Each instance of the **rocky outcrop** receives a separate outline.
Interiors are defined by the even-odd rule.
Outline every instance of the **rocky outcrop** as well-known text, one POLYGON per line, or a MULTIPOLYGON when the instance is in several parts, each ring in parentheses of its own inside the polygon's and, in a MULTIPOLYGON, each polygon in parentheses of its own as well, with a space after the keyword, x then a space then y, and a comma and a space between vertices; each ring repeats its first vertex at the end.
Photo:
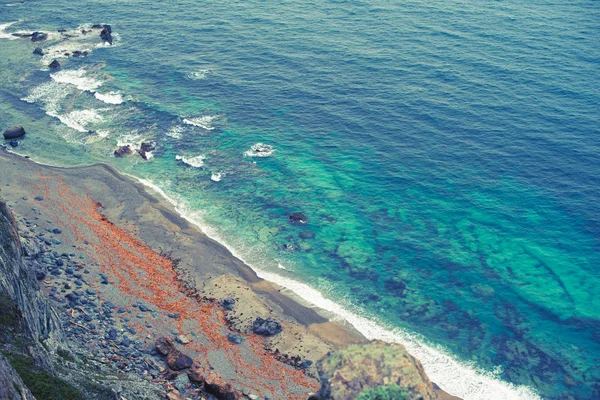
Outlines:
POLYGON ((112 45, 113 43, 112 33, 112 29, 110 25, 103 25, 103 29, 100 33, 100 38, 105 42, 107 42, 112 45))
POLYGON ((0 355, 0 399, 17 400, 35 400, 35 398, 30 391, 25 385, 16 371, 12 367, 8 361, 4 356, 0 355))
POLYGON ((152 142, 144 142, 140 144, 142 145, 138 151, 139 155, 146 160, 147 160, 152 157, 151 153, 156 147, 156 143, 152 142))
POLYGON ((22 136, 26 133, 23 127, 21 126, 15 126, 8 128, 3 134, 5 139, 12 139, 17 138, 22 136))
POLYGON ((272 336, 282 332, 282 327, 280 323, 270 318, 265 319, 258 317, 253 323, 253 333, 264 336, 272 336))
POLYGON ((128 145, 125 145, 120 147, 114 151, 114 156, 117 157, 125 157, 133 154, 133 152, 132 148, 128 145))
POLYGON ((438 398, 433 385, 425 373, 419 361, 410 355, 402 345, 385 343, 380 341, 375 341, 367 343, 351 345, 343 349, 331 353, 319 362, 318 367, 322 385, 318 393, 310 397, 310 400, 350 400, 355 399, 364 400, 385 399, 434 400, 438 398))
POLYGON ((48 370, 53 370, 49 360, 48 351, 55 352, 59 346, 66 347, 64 335, 59 318, 40 290, 35 275, 35 271, 28 264, 24 263, 22 257, 24 250, 19 237, 16 223, 6 203, 0 199, 0 294, 11 300, 16 305, 21 325, 26 336, 31 339, 28 348, 29 355, 34 358, 37 364, 48 370))
POLYGON ((48 38, 48 34, 43 32, 39 32, 35 31, 37 32, 33 32, 31 36, 31 41, 34 42, 43 41, 47 39, 48 38))
POLYGON ((61 67, 61 64, 56 60, 54 60, 47 66, 52 69, 57 69, 61 67))

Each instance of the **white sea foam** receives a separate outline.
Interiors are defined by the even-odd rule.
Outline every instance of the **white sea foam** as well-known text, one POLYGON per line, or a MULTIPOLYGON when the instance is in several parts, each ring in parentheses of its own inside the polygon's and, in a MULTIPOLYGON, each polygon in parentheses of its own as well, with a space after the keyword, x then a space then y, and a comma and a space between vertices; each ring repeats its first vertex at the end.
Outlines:
POLYGON ((10 33, 5 32, 6 29, 19 21, 13 21, 13 22, 2 24, 0 24, 0 39, 7 39, 12 40, 17 39, 19 38, 14 36, 10 33))
POLYGON ((211 175, 211 180, 215 182, 219 182, 221 181, 224 174, 220 172, 213 172, 211 175))
MULTIPOLYGON (((445 391, 466 400, 538 400, 542 398, 530 388, 523 386, 516 386, 501 380, 492 373, 480 370, 471 363, 459 361, 441 347, 427 344, 425 340, 419 336, 398 328, 388 328, 353 311, 350 306, 344 306, 327 298, 319 291, 308 285, 281 275, 265 271, 246 261, 244 255, 220 236, 216 229, 204 223, 201 214, 190 210, 184 203, 171 196, 151 181, 131 176, 152 189, 173 204, 180 216, 199 227, 207 235, 225 246, 238 258, 254 269, 258 276, 282 287, 305 301, 346 321, 353 326, 367 338, 403 344, 411 354, 420 360, 428 376, 445 391)), ((245 254, 248 249, 241 249, 245 254)))
POLYGON ((58 114, 52 115, 60 120, 64 124, 80 132, 88 132, 90 129, 89 125, 100 122, 103 120, 102 116, 95 110, 75 110, 62 115, 58 114))
POLYGON ((184 128, 184 127, 177 125, 173 125, 166 133, 167 136, 177 139, 180 139, 182 136, 185 129, 184 128))
POLYGON ((110 104, 114 104, 116 105, 121 104, 125 101, 123 97, 120 93, 116 92, 112 92, 101 94, 103 93, 95 92, 94 95, 97 99, 105 103, 110 104))
POLYGON ((215 129, 212 125, 213 121, 219 116, 217 115, 203 115, 203 116, 191 118, 186 118, 182 121, 187 124, 199 127, 208 131, 215 129))
POLYGON ((88 76, 88 72, 83 68, 76 70, 62 70, 58 72, 49 75, 55 82, 66 83, 76 86, 80 90, 93 92, 99 87, 103 84, 103 82, 92 77, 88 76))
POLYGON ((179 155, 176 155, 176 160, 182 161, 184 163, 190 166, 197 168, 203 167, 204 165, 204 161, 206 157, 204 155, 200 155, 192 157, 188 157, 179 155))
POLYGON ((253 157, 268 157, 272 155, 274 151, 273 147, 270 145, 265 144, 261 143, 257 143, 253 145, 252 144, 251 148, 244 153, 246 156, 253 157))
POLYGON ((209 69, 202 69, 197 71, 191 72, 187 74, 187 78, 193 80, 201 80, 206 79, 208 75, 212 75, 213 71, 209 69))
POLYGON ((136 131, 121 135, 117 140, 117 146, 120 147, 128 145, 133 149, 137 150, 141 148, 141 144, 144 140, 143 136, 138 133, 139 132, 134 132, 136 131))

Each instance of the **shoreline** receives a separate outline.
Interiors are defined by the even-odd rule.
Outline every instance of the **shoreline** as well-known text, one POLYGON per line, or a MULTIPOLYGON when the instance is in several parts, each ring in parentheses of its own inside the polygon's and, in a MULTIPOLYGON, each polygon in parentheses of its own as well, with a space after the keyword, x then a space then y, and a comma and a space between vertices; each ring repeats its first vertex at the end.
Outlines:
MULTIPOLYGON (((329 346, 336 347, 365 339, 381 339, 388 342, 396 342, 405 345, 408 351, 422 362, 432 381, 441 383, 443 388, 450 392, 457 393, 464 398, 475 398, 483 396, 487 398, 537 398, 528 389, 515 387, 455 360, 442 349, 427 346, 418 339, 401 330, 389 331, 371 320, 352 313, 333 301, 327 299, 319 292, 300 282, 254 268, 243 260, 242 256, 238 254, 219 238, 210 237, 210 231, 192 216, 186 214, 174 200, 152 183, 120 172, 106 164, 71 167, 57 167, 36 162, 16 153, 2 152, 0 157, 8 153, 11 161, 26 162, 59 173, 76 176, 78 171, 94 172, 101 169, 115 180, 135 188, 138 195, 146 201, 167 220, 183 232, 193 232, 201 241, 202 245, 223 257, 227 268, 217 269, 208 275, 235 271, 235 275, 246 283, 250 290, 260 297, 275 314, 285 319, 294 321, 306 329, 304 333, 309 333, 329 346), (332 316, 343 319, 342 323, 329 321, 332 316), (450 379, 454 381, 454 385, 449 385, 450 379)), ((197 270, 191 271, 182 266, 185 283, 194 282, 197 288, 201 279, 216 279, 197 270)), ((155 248, 152 238, 146 238, 137 231, 137 236, 151 248, 155 248)), ((116 222, 112 217, 116 216, 110 205, 106 205, 103 211, 107 212, 109 220, 116 222)), ((281 341, 275 341, 273 348, 285 347, 281 341)), ((441 390, 442 398, 454 398, 441 390)), ((294 349, 294 344, 286 343, 290 350, 294 349)))

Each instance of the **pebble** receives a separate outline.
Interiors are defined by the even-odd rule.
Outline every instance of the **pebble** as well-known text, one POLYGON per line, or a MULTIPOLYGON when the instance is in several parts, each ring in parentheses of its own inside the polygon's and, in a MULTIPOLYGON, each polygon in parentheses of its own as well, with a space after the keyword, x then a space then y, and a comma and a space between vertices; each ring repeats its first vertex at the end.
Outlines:
POLYGON ((190 343, 190 339, 188 338, 184 335, 181 335, 177 336, 177 341, 180 343, 185 345, 186 344, 190 343))
POLYGON ((168 317, 171 318, 179 318, 181 314, 177 313, 172 313, 174 314, 168 314, 168 317))

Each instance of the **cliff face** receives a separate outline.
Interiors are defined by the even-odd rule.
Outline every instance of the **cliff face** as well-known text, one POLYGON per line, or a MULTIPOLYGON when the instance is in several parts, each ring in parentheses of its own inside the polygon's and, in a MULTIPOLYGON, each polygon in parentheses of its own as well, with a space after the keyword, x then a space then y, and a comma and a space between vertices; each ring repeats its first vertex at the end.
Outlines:
POLYGON ((48 352, 55 352, 59 346, 64 346, 65 340, 59 317, 43 295, 35 278, 35 273, 32 269, 33 261, 24 262, 23 257, 27 250, 22 246, 19 236, 16 223, 6 203, 0 199, 0 295, 4 300, 4 307, 14 307, 15 321, 20 331, 28 339, 25 345, 27 354, 34 359, 37 365, 47 370, 52 370, 52 366, 48 352))
POLYGON ((319 362, 318 368, 322 384, 320 391, 310 399, 317 400, 376 400, 400 399, 413 400, 434 400, 438 397, 431 382, 425 373, 419 361, 410 355, 403 346, 396 344, 391 344, 378 341, 368 343, 352 345, 332 353, 319 362))

